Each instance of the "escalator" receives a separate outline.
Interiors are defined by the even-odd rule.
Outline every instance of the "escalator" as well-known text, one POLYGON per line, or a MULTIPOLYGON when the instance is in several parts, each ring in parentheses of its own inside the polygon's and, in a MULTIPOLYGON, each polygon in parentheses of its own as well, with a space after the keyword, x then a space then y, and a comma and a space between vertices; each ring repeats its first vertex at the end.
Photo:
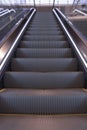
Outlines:
POLYGON ((43 12, 37 12, 34 17, 31 23, 27 28, 12 59, 11 60, 11 64, 8 71, 6 71, 3 80, 3 89, 1 89, 0 94, 0 130, 58 130, 87 130, 87 122, 86 124, 87 118, 86 114, 87 112, 87 93, 85 88, 84 90, 85 84, 85 77, 83 72, 79 68, 79 64, 77 59, 75 56, 74 52, 70 46, 69 42, 66 37, 60 25, 56 20, 54 16, 51 12, 43 12))

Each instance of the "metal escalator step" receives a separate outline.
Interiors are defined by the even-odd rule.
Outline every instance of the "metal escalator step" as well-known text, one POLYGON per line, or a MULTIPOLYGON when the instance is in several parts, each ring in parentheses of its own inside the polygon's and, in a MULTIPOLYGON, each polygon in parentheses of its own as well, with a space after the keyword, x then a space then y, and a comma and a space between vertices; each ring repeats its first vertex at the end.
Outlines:
POLYGON ((39 21, 43 22, 50 21, 55 21, 54 17, 52 15, 51 18, 49 14, 47 15, 48 14, 43 15, 43 13, 41 17, 41 15, 35 17, 33 22, 36 22, 34 21, 39 22, 37 21, 41 22, 39 21))
MULTIPOLYGON (((58 27, 59 28, 47 27, 30 27, 31 30, 53 30, 54 32, 54 28, 56 31, 57 29, 60 30, 62 29, 58 27)), ((30 28, 26 29, 29 30, 29 29, 30 28)))
POLYGON ((56 35, 52 36, 54 35, 50 36, 44 35, 45 36, 39 35, 41 36, 37 35, 32 36, 26 35, 24 35, 23 40, 27 41, 34 40, 43 40, 47 41, 51 40, 49 41, 60 40, 66 40, 66 39, 64 35, 61 35, 55 36, 56 35))
POLYGON ((43 13, 41 17, 41 15, 39 15, 35 17, 34 18, 33 22, 37 21, 36 22, 42 21, 40 22, 52 21, 56 21, 56 18, 55 20, 54 16, 48 14, 47 16, 47 14, 43 15, 43 13))
POLYGON ((44 27, 48 28, 52 28, 50 27, 54 28, 61 27, 55 24, 54 25, 52 24, 53 25, 43 24, 37 23, 39 24, 34 24, 30 25, 31 29, 32 27, 37 28, 46 28, 44 27))
POLYGON ((43 114, 47 115, 52 114, 50 115, 57 114, 83 114, 87 112, 87 102, 86 104, 87 96, 87 92, 81 89, 67 89, 63 90, 59 89, 49 90, 35 90, 29 89, 31 90, 25 89, 5 89, 4 91, 0 93, 1 100, 0 103, 0 113, 9 114, 43 114))
POLYGON ((40 17, 42 16, 38 17, 34 17, 34 20, 32 20, 33 23, 37 22, 36 23, 38 22, 42 23, 46 23, 46 20, 48 22, 49 21, 51 25, 51 22, 57 22, 55 18, 53 16, 51 17, 44 15, 46 16, 40 17), (40 21, 41 21, 42 22, 40 22, 40 21))
POLYGON ((63 32, 61 31, 49 31, 51 32, 47 31, 27 31, 26 30, 25 35, 63 35, 63 32))
POLYGON ((68 41, 21 41, 20 45, 19 46, 19 47, 24 48, 69 48, 69 46, 67 42, 68 41))
POLYGON ((26 30, 31 31, 56 31, 60 30, 61 32, 61 29, 59 28, 50 28, 52 29, 48 28, 29 28, 26 30))
POLYGON ((46 17, 46 16, 45 14, 45 18, 41 17, 41 15, 38 19, 38 17, 33 19, 35 20, 32 21, 32 23, 36 23, 34 22, 39 23, 43 23, 50 22, 51 25, 52 22, 56 22, 57 23, 56 19, 52 18, 53 19, 46 17))
POLYGON ((87 114, 65 115, 60 116, 62 115, 33 115, 13 114, 14 115, 5 114, 1 115, 3 114, 0 115, 0 120, 3 120, 0 122, 0 126, 1 130, 58 130, 60 127, 60 130, 86 130, 87 126, 87 114), (1 122, 3 121, 4 123, 1 122), (13 127, 14 126, 16 127, 13 127))
POLYGON ((49 21, 43 22, 37 21, 39 22, 33 22, 27 27, 31 26, 29 27, 36 27, 34 28, 39 27, 46 27, 47 25, 48 29, 50 27, 56 28, 61 26, 60 25, 54 21, 49 22, 51 21, 49 21))
POLYGON ((7 72, 5 73, 4 82, 4 87, 7 88, 26 88, 30 89, 28 88, 35 89, 49 89, 53 88, 51 89, 66 88, 80 88, 84 86, 84 74, 81 72, 51 72, 45 73, 37 72, 39 73, 35 72, 7 72))
POLYGON ((48 21, 49 19, 52 20, 50 19, 54 20, 54 15, 53 17, 52 13, 48 12, 50 13, 46 12, 39 12, 39 13, 35 15, 35 19, 39 20, 41 17, 41 19, 44 18, 42 19, 46 18, 48 21))
POLYGON ((42 25, 44 26, 47 25, 49 26, 47 27, 52 26, 60 26, 57 21, 53 20, 45 20, 47 21, 42 20, 36 21, 38 20, 33 20, 35 21, 32 21, 30 25, 34 26, 32 25, 36 26, 39 25, 37 26, 42 25))
POLYGON ((34 20, 32 20, 33 23, 38 22, 42 23, 46 23, 46 20, 48 23, 49 21, 51 26, 51 21, 52 22, 56 22, 58 21, 54 18, 56 17, 51 16, 53 17, 49 17, 49 14, 47 17, 46 15, 44 16, 40 17, 42 16, 36 17, 34 17, 34 20))
POLYGON ((16 56, 20 58, 68 58, 73 57, 73 54, 71 49, 69 48, 62 48, 58 49, 60 48, 56 49, 33 49, 29 48, 31 49, 27 48, 26 49, 24 48, 19 48, 18 50, 17 48, 16 56))
POLYGON ((39 72, 50 72, 65 71, 77 71, 77 63, 75 58, 70 58, 54 59, 39 59, 41 58, 37 59, 32 58, 34 59, 29 58, 31 59, 27 58, 26 59, 24 58, 14 58, 12 61, 11 67, 12 71, 24 71, 39 72))
POLYGON ((52 22, 50 26, 50 21, 49 23, 44 23, 46 24, 42 23, 38 23, 36 24, 32 23, 32 24, 27 27, 29 28, 61 28, 58 24, 54 23, 53 24, 52 22))

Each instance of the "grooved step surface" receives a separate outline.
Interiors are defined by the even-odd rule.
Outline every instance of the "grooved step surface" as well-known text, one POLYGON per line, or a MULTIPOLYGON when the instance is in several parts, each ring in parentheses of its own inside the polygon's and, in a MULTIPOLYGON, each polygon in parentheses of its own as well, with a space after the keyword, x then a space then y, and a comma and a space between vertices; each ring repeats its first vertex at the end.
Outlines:
POLYGON ((30 28, 35 29, 58 29, 56 28, 61 29, 60 27, 56 26, 52 26, 44 25, 46 26, 42 25, 39 25, 35 26, 30 26, 30 28))
MULTIPOLYGON (((56 24, 48 24, 50 25, 46 24, 48 25, 37 22, 34 22, 34 20, 31 24, 31 27, 49 27, 47 28, 52 27, 61 27, 59 25, 55 23, 56 24)), ((51 20, 51 22, 52 22, 52 21, 51 20)))
POLYGON ((38 33, 41 34, 39 33, 43 34, 47 34, 45 33, 50 34, 56 35, 55 34, 57 35, 61 33, 61 34, 65 34, 60 30, 56 30, 58 31, 54 30, 55 31, 50 30, 51 31, 47 30, 45 30, 39 31, 41 30, 37 31, 39 30, 33 30, 29 31, 27 30, 25 34, 28 32, 29 33, 33 35, 35 32, 36 36, 38 33))
POLYGON ((87 114, 83 114, 81 115, 61 115, 63 116, 57 115, 52 115, 54 116, 50 115, 49 116, 45 115, 46 116, 39 115, 0 115, 0 121, 1 119, 0 125, 0 129, 3 130, 87 130, 87 114))
POLYGON ((46 73, 25 72, 6 72, 4 79, 4 87, 9 88, 9 87, 14 88, 29 88, 36 89, 34 88, 40 89, 38 88, 43 89, 47 89, 54 88, 52 89, 59 88, 78 88, 83 87, 84 81, 84 76, 82 72, 61 72, 51 73, 53 72, 46 73))
POLYGON ((62 35, 54 36, 56 35, 52 36, 54 35, 50 36, 47 36, 43 35, 45 36, 40 35, 42 36, 37 35, 33 36, 25 35, 23 38, 23 40, 29 41, 30 40, 40 40, 38 41, 43 40, 49 41, 50 40, 54 41, 57 40, 62 40, 60 41, 64 40, 65 40, 65 39, 64 35, 62 35))
POLYGON ((21 42, 19 47, 24 48, 65 48, 69 47, 68 43, 65 41, 23 41, 21 42))
POLYGON ((59 31, 57 30, 61 31, 61 29, 59 28, 30 28, 26 30, 31 31, 59 31))
POLYGON ((28 48, 24 49, 26 48, 21 49, 23 48, 19 49, 21 48, 17 49, 17 51, 16 56, 22 58, 20 57, 27 58, 64 58, 68 57, 69 58, 73 56, 72 52, 70 48, 56 49, 28 49, 30 48, 26 49, 28 48))
POLYGON ((7 89, 3 91, 0 96, 1 99, 0 104, 0 112, 3 113, 25 114, 74 114, 87 113, 87 93, 82 89, 72 89, 60 90, 62 89, 56 90, 37 90, 15 89, 7 89))
POLYGON ((34 59, 29 58, 31 59, 27 58, 26 59, 24 58, 15 58, 12 60, 12 63, 11 67, 12 71, 25 71, 40 72, 49 72, 64 71, 76 71, 77 69, 77 64, 76 59, 72 58, 68 58, 56 59, 39 59, 41 58, 37 59, 32 58, 34 59))
POLYGON ((58 36, 59 35, 63 35, 63 32, 61 31, 49 31, 51 32, 47 31, 26 31, 25 35, 49 35, 47 36, 51 35, 55 35, 58 36))
POLYGON ((60 27, 60 25, 56 22, 49 19, 49 21, 44 21, 43 23, 43 20, 37 21, 35 19, 35 23, 34 20, 31 24, 31 27, 33 27, 33 25, 36 26, 46 26, 51 27, 49 26, 54 27, 54 25, 56 29, 56 27, 60 27))

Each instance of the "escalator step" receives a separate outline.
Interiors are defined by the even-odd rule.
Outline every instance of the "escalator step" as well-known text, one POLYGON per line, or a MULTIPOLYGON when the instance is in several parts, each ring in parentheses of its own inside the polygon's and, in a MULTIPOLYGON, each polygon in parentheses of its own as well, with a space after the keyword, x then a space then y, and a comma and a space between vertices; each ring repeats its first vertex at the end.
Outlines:
POLYGON ((32 21, 30 25, 31 27, 43 26, 41 25, 46 26, 48 25, 48 27, 60 27, 60 26, 57 22, 52 20, 44 21, 42 20, 38 21, 34 20, 36 21, 32 21), (35 26, 33 26, 33 25, 34 25, 35 26))
POLYGON ((84 86, 84 74, 81 72, 56 72, 42 73, 38 72, 40 73, 34 72, 7 72, 5 73, 4 82, 4 87, 7 88, 26 88, 30 89, 28 88, 35 89, 49 89, 53 88, 51 89, 66 88, 80 88, 84 86))
POLYGON ((1 114, 0 116, 0 120, 3 120, 0 122, 0 126, 1 130, 59 130, 60 127, 60 130, 86 130, 87 126, 87 114, 83 114, 71 115, 72 114, 68 115, 61 115, 63 116, 57 115, 34 115, 26 114, 28 115, 14 114, 1 114), (4 123, 1 122, 3 121, 4 123), (13 127, 14 126, 16 127, 13 127))
POLYGON ((47 31, 27 31, 26 30, 25 35, 54 35, 58 36, 59 35, 63 35, 63 32, 61 31, 49 31, 51 32, 47 31))
POLYGON ((80 89, 70 89, 60 90, 62 89, 56 90, 40 90, 16 89, 5 89, 4 91, 0 93, 1 100, 0 103, 0 113, 9 114, 43 114, 47 115, 49 114, 53 115, 54 114, 83 114, 87 112, 87 105, 86 101, 87 97, 87 93, 84 90, 80 89))
POLYGON ((61 29, 59 28, 50 28, 52 29, 48 28, 28 28, 27 31, 61 31, 61 29))
POLYGON ((64 41, 21 41, 20 46, 18 47, 25 48, 68 48, 69 47, 68 42, 64 41))
POLYGON ((56 28, 61 27, 55 24, 53 25, 54 24, 50 25, 46 24, 39 24, 41 23, 34 24, 34 23, 29 26, 32 28, 56 28))
POLYGON ((46 24, 43 23, 43 24, 38 23, 37 25, 36 24, 32 24, 28 26, 28 28, 27 29, 29 30, 29 27, 30 29, 43 29, 44 28, 44 29, 53 29, 54 30, 56 28, 56 29, 60 29, 61 30, 61 27, 54 23, 50 26, 50 23, 47 24, 47 23, 46 24), (49 26, 48 25, 49 24, 49 26), (54 28, 54 29, 53 28, 54 28))
POLYGON ((68 58, 73 57, 72 50, 70 48, 56 49, 30 49, 28 48, 24 49, 26 48, 21 49, 23 48, 19 49, 21 48, 17 49, 16 56, 20 58, 68 58))
POLYGON ((24 35, 23 40, 29 41, 30 40, 46 40, 47 41, 52 40, 50 41, 59 40, 65 40, 66 39, 64 35, 61 35, 55 36, 56 35, 52 36, 54 35, 50 36, 44 36, 46 35, 42 36, 36 35, 32 36, 31 34, 31 36, 27 35, 24 35))
POLYGON ((68 58, 56 59, 39 59, 41 58, 37 59, 32 58, 34 59, 29 58, 31 59, 27 58, 26 59, 24 58, 25 59, 21 58, 14 58, 12 61, 11 67, 12 71, 25 71, 40 72, 49 72, 64 71, 77 71, 77 64, 76 59, 72 58, 68 58))

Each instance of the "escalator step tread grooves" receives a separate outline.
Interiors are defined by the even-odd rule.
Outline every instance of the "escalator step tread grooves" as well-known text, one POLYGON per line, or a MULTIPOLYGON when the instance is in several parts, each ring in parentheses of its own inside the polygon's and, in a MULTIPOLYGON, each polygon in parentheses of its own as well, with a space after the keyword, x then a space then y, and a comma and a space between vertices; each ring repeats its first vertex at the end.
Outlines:
POLYGON ((33 48, 18 48, 16 54, 17 57, 21 57, 22 59, 22 57, 29 58, 64 58, 69 57, 69 58, 73 56, 72 50, 69 48, 57 48, 59 49, 55 48, 46 49, 48 48, 44 49, 40 49, 36 48, 31 49, 33 48))
POLYGON ((48 88, 46 89, 52 88, 56 89, 57 88, 74 88, 83 87, 84 80, 83 75, 83 73, 81 72, 55 72, 45 73, 29 72, 7 72, 5 75, 4 83, 7 88, 9 87, 18 88, 18 87, 21 88, 33 88, 31 89, 35 88, 37 89, 39 88, 44 89, 48 88), (64 82, 65 81, 67 82, 64 82))
POLYGON ((69 48, 69 46, 68 42, 64 41, 22 41, 19 47, 22 48, 69 48))
POLYGON ((14 130, 30 130, 28 129, 35 130, 59 130, 57 129, 64 130, 86 130, 87 128, 87 117, 85 115, 87 112, 87 93, 84 87, 85 81, 84 74, 78 67, 78 63, 73 53, 73 51, 69 44, 69 42, 66 37, 60 25, 56 20, 53 14, 50 12, 44 11, 46 12, 37 12, 34 16, 32 22, 28 25, 23 37, 19 44, 19 45, 16 51, 15 57, 12 58, 12 61, 10 66, 10 70, 6 71, 4 77, 3 76, 4 89, 1 90, 0 95, 0 113, 3 115, 0 115, 0 119, 4 121, 2 124, 0 121, 0 129, 5 130, 10 130, 11 128, 14 130), (80 124, 82 124, 80 128, 80 124))
POLYGON ((32 58, 25 58, 27 59, 23 58, 13 58, 11 66, 12 71, 25 71, 40 72, 49 72, 64 71, 75 71, 79 70, 77 68, 77 62, 75 58, 63 58, 57 59, 58 58, 53 59, 55 58, 51 59, 53 58, 49 59, 45 59, 47 58, 42 59, 38 58, 40 59, 32 58))
POLYGON ((85 105, 86 92, 83 91, 79 89, 73 90, 75 89, 66 90, 64 91, 60 89, 54 90, 34 90, 30 89, 30 90, 23 89, 19 90, 11 89, 9 91, 9 89, 4 92, 0 94, 3 96, 4 100, 1 100, 1 105, 0 112, 5 113, 16 113, 25 114, 23 113, 30 114, 28 113, 35 114, 68 114, 72 114, 72 113, 76 114, 85 113, 87 111, 85 105), (10 106, 11 107, 7 107, 5 106, 7 105, 2 103, 6 101, 10 106), (82 96, 85 95, 84 97, 82 96), (72 105, 67 105, 70 104, 72 105), (80 110, 79 108, 80 106, 80 110))

